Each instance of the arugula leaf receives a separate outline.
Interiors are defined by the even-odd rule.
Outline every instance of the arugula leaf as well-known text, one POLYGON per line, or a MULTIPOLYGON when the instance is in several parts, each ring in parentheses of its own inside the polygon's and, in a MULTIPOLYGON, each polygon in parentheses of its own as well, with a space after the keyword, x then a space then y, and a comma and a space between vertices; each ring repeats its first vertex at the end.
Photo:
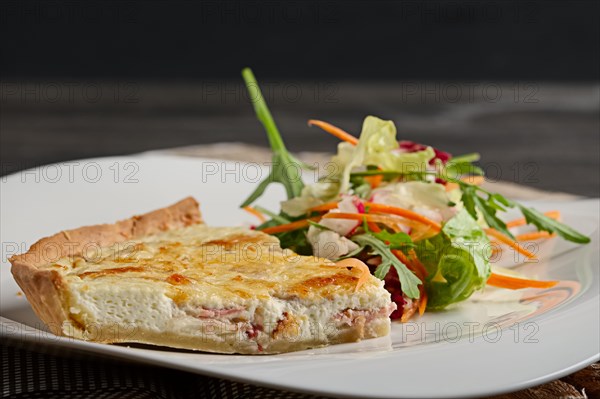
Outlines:
POLYGON ((461 186, 462 197, 461 195, 461 200, 465 208, 470 215, 476 220, 478 219, 478 215, 475 206, 475 202, 474 198, 476 195, 476 186, 465 184, 461 186))
MULTIPOLYGON (((514 206, 514 202, 507 199, 501 195, 496 193, 497 194, 490 194, 490 199, 495 202, 503 205, 506 207, 512 207, 514 206)), ((504 209, 498 205, 496 205, 498 210, 499 209, 504 211, 504 209)))
POLYGON ((398 249, 411 248, 415 246, 410 236, 403 232, 391 233, 385 230, 380 231, 382 232, 372 233, 373 235, 382 241, 388 243, 388 246, 393 249, 398 249))
POLYGON ((480 157, 479 153, 472 153, 454 157, 447 161, 445 165, 441 165, 441 170, 442 178, 446 180, 451 180, 460 178, 460 176, 465 174, 484 175, 483 170, 479 166, 473 165, 473 162, 479 161, 480 157))
POLYGON ((467 174, 476 175, 480 175, 480 176, 484 174, 483 170, 479 167, 470 163, 466 162, 464 163, 449 163, 443 167, 442 174, 442 178, 447 179, 454 179, 458 178, 463 175, 467 174))
POLYGON ((481 158, 478 153, 472 153, 453 157, 445 163, 438 159, 435 161, 436 171, 435 176, 443 180, 450 181, 454 181, 460 179, 461 176, 466 175, 484 175, 484 171, 480 167, 473 164, 473 162, 477 161, 481 158))
POLYGON ((528 208, 522 205, 517 204, 522 214, 525 216, 527 223, 535 225, 540 230, 547 231, 551 233, 556 233, 567 240, 577 243, 584 244, 590 242, 590 238, 578 232, 570 227, 551 218, 550 218, 537 210, 532 208, 528 208))
POLYGON ((459 156, 455 156, 450 159, 447 163, 447 165, 449 164, 462 163, 470 163, 475 162, 480 160, 480 154, 478 153, 470 153, 468 154, 464 154, 459 156))
POLYGON ((488 226, 497 230, 505 235, 514 239, 513 235, 508 229, 504 221, 503 221, 496 216, 497 209, 492 201, 489 196, 486 201, 476 194, 473 199, 477 207, 481 213, 488 226))
POLYGON ((518 207, 521 212, 526 219, 527 223, 535 225, 539 231, 544 231, 557 234, 566 240, 581 244, 590 243, 590 238, 578 232, 572 228, 562 223, 547 216, 533 208, 527 207, 514 201, 509 200, 500 194, 490 192, 480 187, 475 186, 458 180, 462 193, 461 199, 465 208, 476 221, 478 217, 476 209, 479 210, 488 225, 493 228, 514 239, 514 237, 506 227, 506 224, 496 216, 496 211, 506 211, 506 208, 518 207), (488 198, 483 198, 478 195, 478 191, 484 193, 488 198))
POLYGON ((514 239, 513 235, 508 229, 503 221, 496 216, 496 212, 499 210, 504 211, 504 208, 497 206, 499 202, 505 206, 512 207, 512 203, 507 200, 503 197, 499 200, 499 195, 495 194, 487 193, 487 198, 483 198, 478 195, 478 190, 482 190, 477 186, 471 185, 465 182, 459 181, 462 193, 461 199, 465 208, 475 221, 478 219, 477 211, 479 211, 488 225, 506 235, 514 239))
POLYGON ((243 203, 241 207, 249 206, 263 194, 269 184, 276 182, 280 183, 284 186, 289 199, 299 196, 304 186, 300 175, 293 176, 294 171, 299 172, 305 166, 288 152, 273 118, 269 110, 253 72, 248 68, 242 69, 242 74, 257 116, 259 120, 265 128, 272 151, 272 169, 268 177, 260 183, 256 189, 243 203))
POLYGON ((382 280, 383 280, 388 273, 391 266, 392 262, 387 260, 385 261, 384 262, 382 258, 382 263, 377 267, 374 273, 374 276, 382 280))
POLYGON ((388 246, 378 238, 370 234, 362 234, 351 237, 351 240, 362 246, 369 246, 375 254, 381 256, 381 263, 374 272, 375 276, 380 279, 384 279, 392 265, 398 273, 402 291, 407 297, 415 299, 420 296, 418 285, 422 283, 420 279, 413 273, 393 254, 388 246))

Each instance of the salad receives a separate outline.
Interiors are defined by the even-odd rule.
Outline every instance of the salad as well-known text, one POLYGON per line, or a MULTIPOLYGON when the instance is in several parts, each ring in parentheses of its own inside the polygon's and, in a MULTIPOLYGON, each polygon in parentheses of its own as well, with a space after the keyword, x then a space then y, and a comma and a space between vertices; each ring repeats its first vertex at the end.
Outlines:
POLYGON ((432 147, 410 141, 398 140, 394 123, 370 115, 365 118, 360 136, 356 137, 326 122, 309 119, 309 125, 318 127, 340 139, 337 152, 326 167, 328 173, 313 184, 305 185, 300 177, 302 169, 310 168, 288 152, 252 71, 246 67, 242 73, 258 118, 264 127, 272 150, 272 171, 241 206, 264 221, 254 229, 277 236, 283 248, 289 248, 300 254, 328 258, 343 266, 360 269, 364 272, 358 286, 371 274, 382 280, 398 308, 390 317, 404 321, 427 310, 438 310, 466 299, 486 285, 511 289, 553 287, 558 281, 540 281, 500 272, 492 268, 490 260, 495 253, 509 247, 527 259, 535 259, 535 254, 524 245, 531 241, 559 236, 575 243, 588 243, 590 238, 559 222, 559 212, 541 212, 482 188, 483 170, 473 163, 479 160, 479 154, 455 156, 432 147), (288 199, 282 202, 278 213, 253 205, 271 183, 279 183, 285 188, 288 199), (517 208, 524 217, 505 223, 498 215, 510 208, 517 208), (511 229, 527 224, 532 225, 537 231, 516 236, 511 229))

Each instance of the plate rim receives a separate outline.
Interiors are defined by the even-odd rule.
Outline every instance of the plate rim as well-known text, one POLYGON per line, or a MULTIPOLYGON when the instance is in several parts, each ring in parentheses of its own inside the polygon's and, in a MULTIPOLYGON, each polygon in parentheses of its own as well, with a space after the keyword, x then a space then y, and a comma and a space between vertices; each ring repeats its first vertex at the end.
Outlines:
MULTIPOLYGON (((313 394, 339 395, 357 397, 364 397, 364 393, 351 393, 318 389, 304 388, 254 379, 231 373, 224 373, 223 370, 217 371, 210 370, 210 366, 206 368, 196 368, 183 364, 177 364, 172 361, 162 359, 159 357, 145 356, 140 352, 135 352, 132 358, 131 353, 124 352, 117 352, 121 347, 76 340, 69 338, 51 336, 45 344, 52 345, 59 341, 59 346, 68 347, 74 350, 98 354, 106 355, 120 359, 172 368, 219 378, 225 378, 236 381, 273 388, 313 394), (85 348, 91 345, 90 349, 85 348)), ((556 372, 525 380, 518 384, 508 387, 491 391, 463 392, 456 392, 446 397, 474 397, 484 395, 491 395, 511 392, 551 381, 581 369, 594 362, 600 360, 600 351, 569 366, 562 368, 556 372)), ((197 161, 205 159, 216 160, 224 162, 239 162, 207 158, 195 158, 161 154, 151 152, 125 156, 92 158, 79 160, 83 161, 92 161, 118 159, 150 160, 155 159, 187 159, 197 161)), ((0 315, 0 336, 15 339, 20 338, 6 332, 5 328, 8 321, 22 326, 21 330, 33 330, 33 328, 6 318, 0 315)), ((567 206, 584 201, 593 204, 600 204, 600 199, 584 198, 570 201, 549 201, 567 206)), ((28 342, 37 340, 29 334, 20 334, 21 340, 28 342)), ((13 174, 5 176, 9 178, 23 172, 19 171, 13 174)), ((596 300, 600 296, 600 292, 594 292, 596 300)), ((598 279, 598 272, 595 268, 594 278, 598 279)), ((401 394, 387 397, 405 397, 401 394)), ((543 319, 544 314, 537 316, 543 319)), ((598 235, 598 230, 593 234, 598 235)))

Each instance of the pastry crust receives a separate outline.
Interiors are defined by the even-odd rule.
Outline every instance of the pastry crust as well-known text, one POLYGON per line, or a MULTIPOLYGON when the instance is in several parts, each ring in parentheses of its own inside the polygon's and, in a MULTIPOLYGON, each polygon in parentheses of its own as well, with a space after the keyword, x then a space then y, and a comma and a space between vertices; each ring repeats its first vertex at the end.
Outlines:
POLYGON ((148 235, 195 224, 202 223, 198 202, 193 197, 188 197, 170 206, 111 224, 89 226, 63 231, 52 236, 44 238, 33 244, 25 254, 12 256, 9 260, 12 265, 11 271, 17 283, 23 291, 37 316, 44 322, 55 335, 64 335, 62 326, 69 318, 63 305, 64 286, 66 282, 58 271, 40 268, 48 263, 63 257, 80 255, 90 243, 102 247, 148 235))
MULTIPOLYGON (((134 264, 108 262, 107 269, 96 269, 101 264, 85 263, 90 243, 97 248, 108 248, 124 242, 141 243, 149 239, 160 239, 167 235, 189 233, 197 240, 201 233, 208 241, 172 244, 194 250, 212 245, 228 250, 245 241, 274 245, 280 257, 283 253, 276 238, 259 232, 236 228, 215 228, 203 226, 198 204, 191 196, 171 206, 115 223, 84 227, 59 233, 36 242, 27 253, 11 257, 12 273, 38 316, 54 334, 103 343, 139 343, 220 353, 266 354, 287 352, 387 335, 390 329, 389 315, 395 308, 381 281, 372 276, 356 293, 356 272, 332 266, 328 260, 305 256, 304 263, 293 265, 277 260, 268 271, 272 274, 285 271, 281 278, 284 290, 260 291, 273 282, 260 280, 265 271, 263 263, 217 262, 217 268, 235 267, 240 283, 250 290, 255 297, 261 297, 261 312, 269 305, 277 310, 277 319, 264 324, 263 314, 255 309, 252 316, 220 319, 216 316, 206 316, 197 312, 214 313, 231 311, 232 297, 254 300, 251 295, 226 284, 204 286, 204 294, 211 298, 217 297, 228 304, 220 307, 203 302, 194 304, 188 303, 188 293, 196 289, 182 273, 191 272, 185 267, 156 275, 149 272, 161 264, 161 258, 152 257, 134 264), (93 288, 102 290, 101 303, 141 304, 141 308, 161 313, 168 321, 157 328, 156 320, 149 324, 138 317, 139 322, 106 318, 100 321, 82 316, 85 308, 81 301, 93 288), (323 303, 330 307, 325 322, 306 321, 310 312, 323 313, 323 303), (67 278, 61 262, 65 259, 86 265, 83 269, 67 269, 72 274, 67 278), (120 278, 136 282, 119 291, 109 291, 120 286, 120 278), (161 302, 151 302, 158 297, 167 302, 167 309, 157 310, 161 302), (168 285, 171 293, 179 293, 166 298, 163 294, 164 285, 168 285), (248 282, 241 282, 244 271, 250 274, 248 282), (169 319, 170 312, 178 312, 180 318, 169 319), (142 283, 135 279, 136 273, 143 274, 142 283), (118 293, 129 295, 125 301, 118 293), (182 320, 188 324, 174 326, 182 320)), ((198 261, 200 256, 191 254, 201 270, 210 269, 210 260, 198 261)), ((167 251, 167 244, 160 244, 158 251, 167 251)), ((111 311, 97 311, 101 315, 112 315, 111 311)), ((223 270, 218 276, 227 276, 227 270, 223 270)))
POLYGON ((145 330, 133 330, 126 328, 120 328, 116 326, 106 326, 94 329, 93 334, 94 340, 87 336, 79 336, 79 331, 71 336, 90 341, 105 343, 132 343, 163 346, 172 348, 215 353, 232 354, 236 353, 258 355, 285 353, 337 344, 356 342, 360 340, 387 336, 390 331, 390 321, 389 316, 383 316, 365 324, 364 322, 349 326, 342 326, 327 334, 323 333, 308 340, 292 339, 280 339, 274 340, 267 350, 260 350, 251 342, 238 339, 223 340, 213 336, 205 336, 201 337, 177 334, 169 332, 160 332, 145 330))

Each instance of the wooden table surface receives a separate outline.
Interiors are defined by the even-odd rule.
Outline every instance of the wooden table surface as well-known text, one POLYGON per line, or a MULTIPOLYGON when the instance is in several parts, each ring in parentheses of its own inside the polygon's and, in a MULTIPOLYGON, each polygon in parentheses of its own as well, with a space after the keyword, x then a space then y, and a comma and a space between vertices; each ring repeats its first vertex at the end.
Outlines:
MULTIPOLYGON (((307 128, 306 121, 310 118, 327 120, 357 135, 364 117, 369 114, 394 120, 399 132, 398 137, 432 145, 457 154, 480 151, 483 166, 492 178, 546 190, 565 192, 593 197, 599 197, 600 144, 599 135, 600 87, 596 83, 571 85, 528 82, 421 82, 407 81, 383 83, 313 82, 264 81, 263 90, 289 148, 294 151, 334 151, 337 140, 314 128, 307 128)), ((132 153, 153 149, 219 142, 241 142, 266 146, 265 134, 257 121, 240 80, 236 82, 204 81, 189 83, 103 82, 83 82, 73 81, 24 83, 19 81, 3 81, 0 87, 0 130, 2 174, 37 165, 80 158, 132 153)))

